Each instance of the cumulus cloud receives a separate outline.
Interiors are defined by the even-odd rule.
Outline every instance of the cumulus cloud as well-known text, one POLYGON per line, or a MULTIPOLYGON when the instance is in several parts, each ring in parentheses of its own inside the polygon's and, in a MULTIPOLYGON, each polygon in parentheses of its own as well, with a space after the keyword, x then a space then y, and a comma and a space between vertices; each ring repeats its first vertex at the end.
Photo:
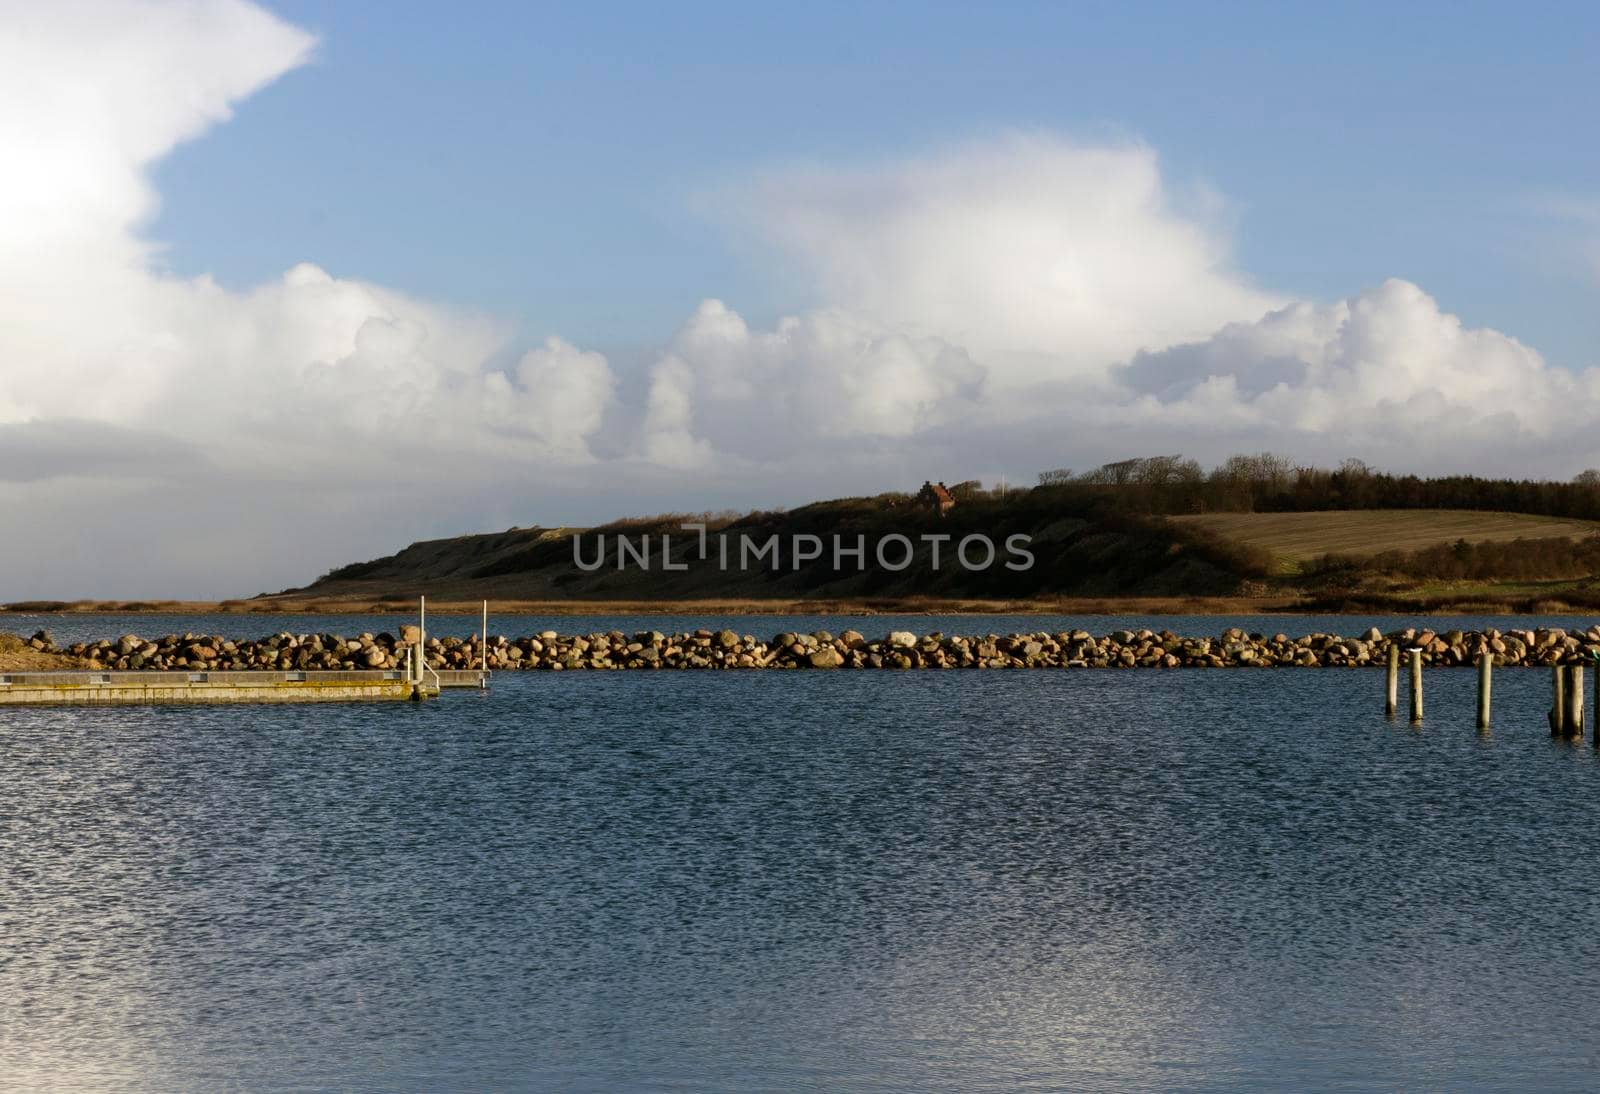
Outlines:
POLYGON ((1193 202, 1201 208, 1181 213, 1162 176, 1156 152, 1138 143, 1091 147, 1048 135, 1020 134, 959 146, 931 155, 867 167, 795 169, 760 179, 742 203, 746 221, 813 272, 827 300, 890 328, 936 336, 960 345, 990 368, 991 382, 1000 388, 1102 375, 1107 366, 1140 351, 1204 337, 1229 321, 1253 320, 1285 300, 1256 288, 1232 267, 1227 234, 1200 214, 1214 202, 1193 202))
POLYGON ((1391 437, 1398 431, 1470 430, 1488 422, 1508 440, 1518 433, 1541 437, 1574 424, 1574 403, 1593 400, 1598 379, 1549 368, 1537 352, 1499 331, 1467 328, 1416 285, 1392 279, 1375 288, 1330 305, 1292 304, 1250 324, 1230 324, 1206 340, 1139 354, 1118 374, 1139 397, 1128 406, 1130 418, 1145 414, 1156 420, 1199 416, 1310 434, 1338 434, 1354 445, 1391 437))
POLYGON ((1163 182, 1156 153, 1144 145, 1089 146, 1046 135, 1017 134, 901 161, 851 168, 810 167, 765 173, 717 203, 779 251, 784 265, 807 270, 827 305, 756 332, 719 300, 702 303, 653 370, 641 452, 652 459, 690 467, 727 457, 770 462, 804 450, 808 441, 848 437, 873 446, 900 445, 957 421, 992 425, 1036 413, 1041 397, 1069 405, 1111 398, 1110 368, 1134 353, 1206 336, 1227 322, 1254 320, 1285 301, 1255 288, 1231 266, 1226 234, 1195 211, 1185 216, 1163 182))
POLYGON ((1151 150, 1135 143, 1100 149, 1035 134, 957 147, 937 155, 868 168, 795 170, 763 177, 738 212, 780 247, 785 260, 811 270, 829 306, 757 333, 716 300, 702 305, 655 368, 643 450, 653 459, 691 467, 730 457, 773 462, 805 448, 805 438, 845 435, 900 451, 927 453, 958 444, 995 468, 1018 462, 1087 463, 1181 444, 1204 458, 1274 443, 1306 458, 1360 451, 1408 466, 1468 470, 1482 465, 1468 438, 1493 438, 1501 467, 1560 474, 1534 439, 1561 436, 1567 460, 1591 460, 1581 429, 1597 380, 1549 367, 1536 351, 1499 331, 1469 328, 1416 285, 1395 279, 1330 304, 1288 300, 1257 289, 1230 267, 1225 236, 1204 218, 1178 211, 1151 150))
MULTIPOLYGON (((483 459, 585 465, 615 382, 606 358, 554 339, 515 360, 508 348, 509 323, 424 302, 364 280, 336 277, 309 261, 248 292, 229 292, 209 278, 181 279, 160 272, 141 230, 157 207, 149 169, 176 145, 229 118, 233 104, 308 60, 316 44, 310 35, 241 0, 65 0, 58 4, 3 4, 7 34, 0 38, 0 140, 10 153, 0 187, 0 426, 7 426, 9 513, 34 525, 57 520, 68 505, 62 484, 25 485, 74 476, 81 496, 108 479, 164 476, 170 504, 201 463, 216 469, 246 495, 257 484, 337 476, 374 500, 400 467, 444 463, 481 481, 483 459)), ((192 491, 191 526, 217 518, 215 499, 192 491)), ((169 585, 161 553, 131 583, 169 585)), ((238 571, 276 552, 278 544, 240 551, 238 571)), ((415 505, 440 502, 436 492, 415 505)))
POLYGON ((339 278, 308 262, 247 293, 227 292, 208 278, 181 280, 156 273, 138 230, 156 207, 147 169, 180 142, 229 116, 230 105, 309 58, 312 38, 250 4, 229 0, 156 3, 71 0, 59 5, 16 5, 0 53, 0 134, 17 154, 0 180, 0 269, 7 291, 0 343, 5 379, 0 422, 69 418, 172 432, 191 441, 279 442, 292 463, 308 437, 337 433, 380 459, 405 447, 447 441, 455 448, 491 442, 517 453, 582 460, 614 383, 606 360, 553 339, 506 371, 492 366, 510 331, 504 323, 439 307, 361 280, 339 278))
POLYGON ((715 299, 701 304, 653 370, 643 432, 645 456, 666 464, 695 467, 720 452, 756 463, 780 463, 842 439, 871 444, 902 439, 943 423, 978 403, 985 373, 963 350, 935 338, 886 329, 845 312, 826 310, 784 319, 771 331, 751 331, 740 316, 715 299))

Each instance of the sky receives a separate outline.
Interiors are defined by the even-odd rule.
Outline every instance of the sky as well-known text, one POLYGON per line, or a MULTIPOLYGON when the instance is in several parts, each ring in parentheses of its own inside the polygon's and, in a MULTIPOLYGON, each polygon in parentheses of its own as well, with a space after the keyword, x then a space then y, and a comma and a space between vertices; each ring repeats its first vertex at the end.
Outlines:
POLYGON ((763 507, 968 478, 1029 482, 1038 471, 1176 451, 1207 462, 1267 448, 1313 464, 1357 456, 1390 470, 1565 477, 1600 463, 1600 153, 1592 118, 1600 12, 1578 5, 993 4, 571 5, 102 0, 0 3, 0 511, 0 599, 239 596, 306 583, 328 568, 435 536, 667 511, 763 507))

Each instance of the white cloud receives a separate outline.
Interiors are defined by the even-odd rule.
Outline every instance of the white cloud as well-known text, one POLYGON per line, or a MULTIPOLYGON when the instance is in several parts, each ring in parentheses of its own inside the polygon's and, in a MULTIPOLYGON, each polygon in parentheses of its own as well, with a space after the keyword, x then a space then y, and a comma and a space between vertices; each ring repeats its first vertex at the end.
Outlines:
POLYGON ((212 447, 226 464, 228 450, 278 442, 283 465, 296 466, 314 451, 304 442, 333 434, 362 449, 369 467, 420 445, 456 452, 493 443, 501 451, 582 461, 614 384, 606 360, 555 340, 529 352, 508 375, 491 364, 510 334, 503 323, 429 304, 367 282, 336 277, 307 262, 246 293, 227 292, 208 278, 183 280, 156 273, 138 230, 155 206, 147 170, 179 142, 230 116, 230 105, 309 58, 314 40, 254 6, 235 1, 154 3, 73 0, 59 5, 14 5, 0 52, 0 132, 8 148, 24 150, 0 179, 0 273, 7 287, 0 341, 5 380, 0 423, 67 418, 164 431, 212 447))
POLYGON ((992 383, 1003 389, 1050 380, 1097 379, 1109 365, 1140 351, 1206 336, 1226 322, 1256 319, 1284 300, 1255 288, 1231 266, 1228 241, 1221 229, 1176 209, 1153 150, 1143 145, 1088 146, 1045 135, 1021 134, 884 165, 851 169, 805 168, 767 176, 743 202, 744 218, 814 273, 828 301, 891 329, 933 335, 962 346, 989 368, 992 383))
POLYGON ((515 370, 520 392, 512 393, 510 384, 494 384, 483 412, 487 416, 497 416, 504 426, 525 427, 559 452, 589 456, 588 439, 598 432, 615 390, 615 380, 603 354, 582 351, 554 336, 541 346, 524 354, 515 370))
MULTIPOLYGON (((583 465, 615 384, 606 359, 553 339, 501 370, 510 328, 506 323, 442 307, 304 263, 245 293, 229 292, 208 278, 180 279, 158 272, 141 230, 156 208, 149 169, 175 146, 230 116, 231 105, 310 58, 314 39, 253 5, 232 0, 147 3, 136 0, 67 0, 52 5, 4 3, 5 36, 0 36, 0 143, 10 152, 0 187, 0 427, 11 423, 10 446, 29 445, 4 499, 8 513, 31 526, 58 526, 99 483, 136 477, 167 500, 194 498, 193 519, 164 533, 189 542, 224 508, 194 490, 174 492, 205 466, 245 496, 272 483, 300 483, 278 500, 287 507, 314 503, 317 480, 332 476, 375 507, 401 470, 425 482, 443 464, 443 481, 484 481, 484 459, 583 465), (130 441, 119 458, 103 442, 62 450, 60 437, 84 438, 90 428, 130 441)), ((303 521, 280 518, 199 582, 175 552, 162 550, 124 562, 123 588, 172 590, 175 581, 207 593, 225 592, 255 565, 278 556, 303 521)), ((59 592, 107 591, 105 575, 61 575, 59 592)), ((101 500, 115 508, 149 503, 134 492, 112 490, 101 500)), ((410 509, 449 505, 439 486, 410 509)), ((15 559, 0 559, 9 574, 24 572, 15 559)), ((5 595, 28 595, 37 589, 5 588, 5 595)))
POLYGON ((1547 435, 1573 420, 1573 401, 1590 399, 1595 380, 1548 368, 1537 352, 1499 331, 1467 328, 1418 287, 1402 280, 1394 280, 1332 305, 1293 304, 1250 324, 1231 324, 1206 340, 1139 355, 1120 373, 1123 380, 1142 396, 1130 408, 1158 419, 1188 414, 1225 415, 1233 421, 1314 434, 1337 433, 1355 442, 1386 438, 1398 430, 1415 430, 1464 429, 1486 421, 1536 435, 1547 435))
POLYGON ((1125 396, 1098 408, 1084 435, 1139 442, 1138 451, 1183 451, 1211 460, 1229 452, 1270 447, 1310 462, 1330 463, 1351 455, 1399 471, 1561 479, 1600 462, 1600 443, 1591 426, 1600 413, 1600 369, 1576 373, 1550 366, 1532 347, 1494 329, 1468 327, 1415 284, 1394 279, 1333 304, 1292 304, 1253 323, 1229 325, 1208 339, 1137 356, 1117 373, 1125 396))
POLYGON ((778 464, 812 454, 840 440, 871 444, 906 438, 943 423, 977 403, 985 374, 963 351, 936 338, 887 330, 842 311, 824 310, 784 319, 770 332, 752 332, 741 317, 716 300, 706 300, 696 310, 653 371, 643 434, 643 454, 662 463, 687 466, 703 464, 717 451, 755 463, 778 464))

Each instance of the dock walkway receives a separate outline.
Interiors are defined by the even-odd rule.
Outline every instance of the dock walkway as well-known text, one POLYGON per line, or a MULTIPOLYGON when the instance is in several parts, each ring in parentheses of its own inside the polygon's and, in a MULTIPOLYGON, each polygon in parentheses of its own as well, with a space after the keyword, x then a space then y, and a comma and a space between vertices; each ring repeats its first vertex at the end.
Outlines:
POLYGON ((402 670, 251 671, 231 670, 193 672, 169 671, 80 671, 0 673, 0 706, 44 704, 275 703, 347 701, 402 701, 435 698, 442 688, 487 687, 487 674, 475 671, 428 673, 428 679, 418 684, 402 670))

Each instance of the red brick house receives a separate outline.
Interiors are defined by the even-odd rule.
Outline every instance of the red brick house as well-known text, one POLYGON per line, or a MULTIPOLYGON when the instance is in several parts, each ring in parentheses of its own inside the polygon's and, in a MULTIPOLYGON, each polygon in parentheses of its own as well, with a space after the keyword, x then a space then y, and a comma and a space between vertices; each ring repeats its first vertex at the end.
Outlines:
POLYGON ((955 499, 942 481, 935 484, 926 481, 916 497, 918 503, 935 512, 941 517, 956 505, 955 499))

